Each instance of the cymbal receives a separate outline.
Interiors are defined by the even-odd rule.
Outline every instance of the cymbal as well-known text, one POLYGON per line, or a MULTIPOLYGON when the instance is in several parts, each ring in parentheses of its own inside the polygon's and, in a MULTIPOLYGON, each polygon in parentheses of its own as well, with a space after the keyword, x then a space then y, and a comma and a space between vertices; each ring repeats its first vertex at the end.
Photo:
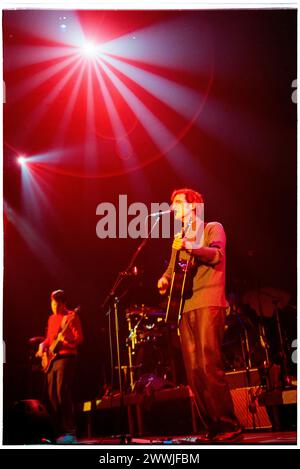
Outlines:
POLYGON ((165 315, 164 311, 157 308, 144 305, 134 305, 134 306, 127 309, 126 310, 126 316, 145 316, 158 317, 163 316, 165 315))
POLYGON ((37 337, 33 337, 28 340, 28 343, 31 344, 35 344, 39 342, 43 342, 45 339, 45 337, 39 336, 35 336, 37 337))
POLYGON ((154 330, 146 330, 142 332, 140 332, 138 336, 140 340, 141 339, 147 338, 150 337, 162 337, 163 335, 162 331, 158 331, 157 329, 152 329, 154 330))
POLYGON ((288 292, 270 287, 263 287, 263 288, 246 292, 243 296, 243 303, 247 304, 253 308, 258 316, 272 317, 274 313, 277 308, 282 309, 289 303, 291 296, 288 292))

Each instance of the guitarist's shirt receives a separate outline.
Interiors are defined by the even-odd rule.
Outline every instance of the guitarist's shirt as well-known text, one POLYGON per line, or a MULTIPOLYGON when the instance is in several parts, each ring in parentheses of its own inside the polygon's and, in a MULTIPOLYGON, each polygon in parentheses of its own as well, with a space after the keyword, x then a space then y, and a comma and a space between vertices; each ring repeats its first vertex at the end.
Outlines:
POLYGON ((72 311, 68 311, 68 314, 64 315, 60 314, 53 314, 48 318, 47 333, 46 339, 43 344, 48 347, 53 343, 61 329, 61 327, 66 320, 68 322, 68 326, 66 330, 63 335, 65 340, 59 344, 58 355, 77 355, 77 346, 82 342, 83 338, 82 330, 80 321, 78 315, 72 311))
MULTIPOLYGON (((193 310, 199 308, 211 306, 226 307, 228 306, 225 295, 225 281, 226 259, 225 249, 226 247, 226 236, 223 226, 217 222, 210 222, 205 225, 202 239, 201 246, 218 248, 219 254, 219 258, 218 263, 212 265, 201 263, 195 255, 194 259, 196 268, 193 280, 193 293, 191 297, 186 299, 184 305, 184 312, 193 310)), ((169 265, 164 275, 170 280, 172 272, 173 261, 176 255, 176 251, 172 249, 172 254, 169 265)), ((180 251, 180 259, 185 259, 189 255, 184 251, 180 251)))

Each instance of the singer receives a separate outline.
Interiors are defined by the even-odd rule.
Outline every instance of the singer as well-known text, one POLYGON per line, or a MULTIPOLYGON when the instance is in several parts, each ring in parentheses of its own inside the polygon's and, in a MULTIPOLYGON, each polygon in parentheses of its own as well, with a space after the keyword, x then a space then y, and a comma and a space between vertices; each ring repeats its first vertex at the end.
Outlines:
MULTIPOLYGON (((179 326, 182 351, 189 384, 193 392, 198 412, 201 420, 207 429, 207 434, 198 438, 202 441, 216 441, 235 440, 242 432, 238 421, 234 413, 233 403, 222 366, 221 349, 225 324, 225 314, 227 303, 225 296, 225 275, 226 259, 225 254, 226 238, 223 226, 218 222, 205 223, 200 243, 194 241, 181 233, 176 236, 173 242, 171 259, 168 268, 159 280, 157 285, 161 294, 165 294, 174 279, 174 265, 179 251, 179 260, 190 259, 194 266, 192 282, 192 295, 185 300, 179 326)), ((196 204, 204 204, 202 195, 191 189, 185 188, 176 190, 172 193, 171 200, 176 219, 181 221, 183 226, 188 224, 201 227, 201 220, 197 221, 196 204)))

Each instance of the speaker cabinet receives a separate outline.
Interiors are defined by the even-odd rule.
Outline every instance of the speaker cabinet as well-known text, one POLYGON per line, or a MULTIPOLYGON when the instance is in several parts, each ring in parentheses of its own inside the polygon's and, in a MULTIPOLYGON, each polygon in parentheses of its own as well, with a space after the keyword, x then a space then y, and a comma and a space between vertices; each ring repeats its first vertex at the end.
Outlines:
POLYGON ((248 429, 266 429, 273 428, 267 412, 266 406, 259 406, 259 398, 264 389, 262 382, 261 376, 257 368, 252 369, 235 371, 226 373, 226 379, 230 390, 234 405, 235 413, 243 428, 248 429))
POLYGON ((246 429, 268 429, 272 428, 272 424, 269 418, 267 410, 265 406, 260 406, 258 403, 258 394, 259 388, 255 387, 246 387, 242 388, 231 389, 231 394, 233 401, 235 413, 242 427, 246 429))
POLYGON ((37 444, 53 442, 55 437, 54 433, 54 429, 48 413, 44 405, 40 401, 32 399, 17 401, 7 415, 4 420, 3 437, 4 435, 4 444, 11 444, 15 445, 22 444, 37 444))

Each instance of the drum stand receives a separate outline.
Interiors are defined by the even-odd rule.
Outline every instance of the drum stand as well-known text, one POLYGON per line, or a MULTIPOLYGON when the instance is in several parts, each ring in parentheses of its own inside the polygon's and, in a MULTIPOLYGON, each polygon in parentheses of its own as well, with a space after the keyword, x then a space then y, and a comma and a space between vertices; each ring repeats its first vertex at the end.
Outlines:
POLYGON ((247 371, 249 371, 252 367, 251 355, 250 351, 249 342, 248 332, 246 328, 245 323, 244 325, 240 319, 239 320, 243 329, 243 334, 240 334, 241 348, 243 360, 246 372, 247 371))
POLYGON ((126 316, 128 324, 129 335, 127 340, 128 352, 129 375, 130 387, 131 393, 134 389, 135 381, 134 370, 135 372, 135 366, 134 368, 133 363, 132 356, 133 356, 135 352, 135 348, 137 344, 137 330, 143 318, 143 317, 137 321, 136 325, 132 328, 132 324, 130 314, 127 314, 126 316))
POLYGON ((240 334, 240 338, 242 355, 245 369, 247 386, 248 390, 248 403, 249 401, 248 409, 252 416, 252 424, 254 431, 256 428, 256 424, 255 413, 257 412, 256 403, 256 396, 251 385, 251 378, 250 371, 252 367, 251 355, 249 343, 249 338, 248 333, 247 326, 243 320, 239 316, 238 312, 235 312, 238 321, 241 327, 242 331, 240 334))
POLYGON ((284 388, 289 384, 288 381, 289 378, 288 373, 288 362, 285 347, 280 319, 278 305, 278 301, 276 300, 273 302, 275 306, 275 318, 278 335, 279 341, 280 354, 280 358, 282 370, 282 387, 284 388))

